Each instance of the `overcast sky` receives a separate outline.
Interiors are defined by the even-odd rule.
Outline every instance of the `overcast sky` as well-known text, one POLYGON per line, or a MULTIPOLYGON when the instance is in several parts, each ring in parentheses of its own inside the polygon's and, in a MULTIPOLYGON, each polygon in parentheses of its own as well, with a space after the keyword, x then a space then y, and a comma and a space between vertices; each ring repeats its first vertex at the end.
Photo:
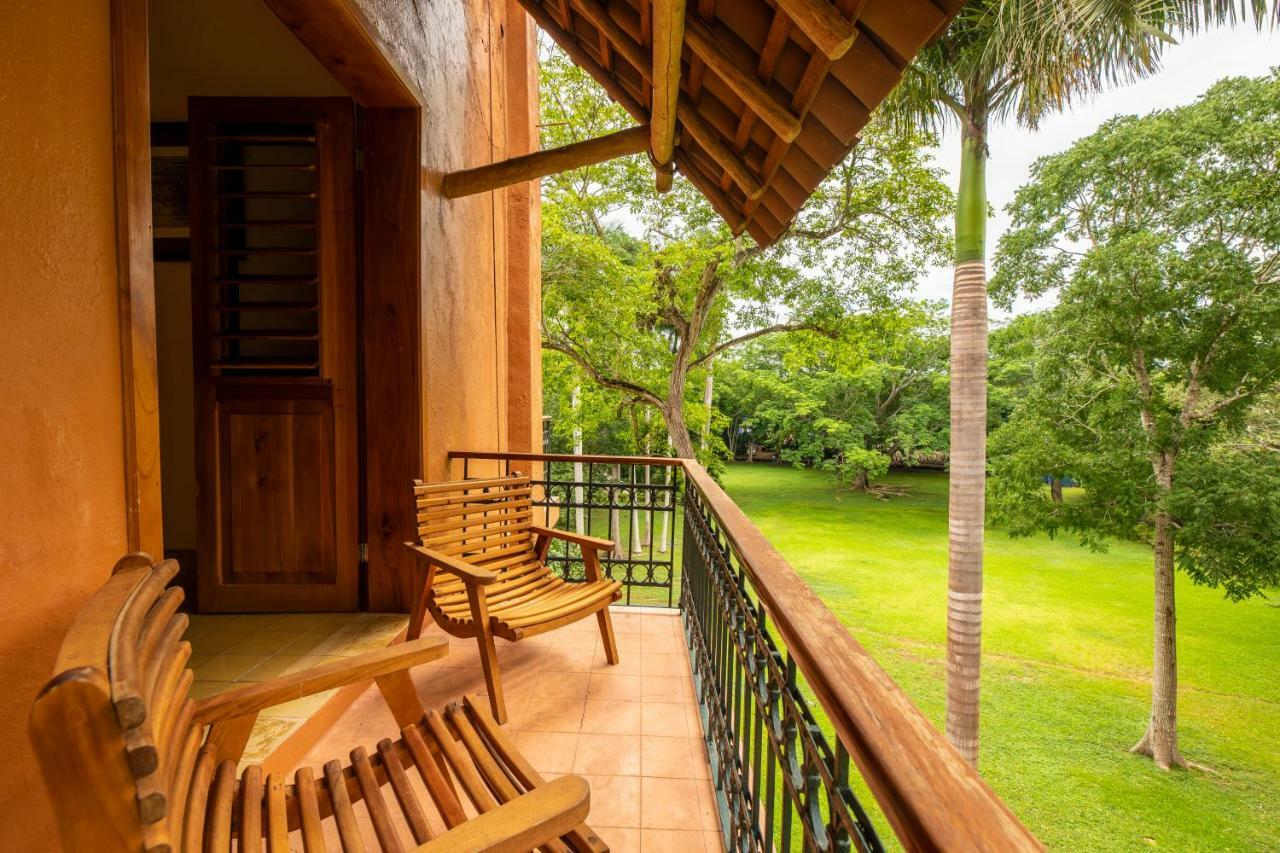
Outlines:
MULTIPOLYGON (((1004 208, 1028 177, 1031 165, 1039 157, 1061 151, 1117 114, 1139 114, 1192 102, 1214 82, 1226 76, 1261 76, 1280 63, 1280 35, 1270 31, 1260 33, 1250 24, 1230 29, 1219 29, 1188 38, 1167 50, 1162 70, 1152 77, 1074 105, 1069 112, 1047 118, 1035 133, 1010 123, 994 127, 989 138, 988 200, 996 212, 988 227, 988 253, 994 253, 998 238, 1009 223, 1004 208)), ((919 287, 919 296, 949 300, 952 284, 951 268, 932 270, 919 287)), ((953 189, 957 184, 959 151, 957 134, 948 133, 936 154, 939 163, 947 170, 953 189)))

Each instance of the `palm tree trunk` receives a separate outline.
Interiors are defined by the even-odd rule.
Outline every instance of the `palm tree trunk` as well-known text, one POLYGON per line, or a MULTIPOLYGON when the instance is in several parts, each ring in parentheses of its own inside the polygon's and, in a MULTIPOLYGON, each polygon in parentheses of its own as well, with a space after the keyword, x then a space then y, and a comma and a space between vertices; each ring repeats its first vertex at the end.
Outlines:
POLYGON ((985 234, 987 210, 985 179, 985 119, 963 129, 961 165, 956 218, 956 260, 951 320, 950 451, 947 637, 947 688, 946 735, 965 759, 976 766, 978 756, 986 448, 986 408, 987 303, 985 263, 985 234))

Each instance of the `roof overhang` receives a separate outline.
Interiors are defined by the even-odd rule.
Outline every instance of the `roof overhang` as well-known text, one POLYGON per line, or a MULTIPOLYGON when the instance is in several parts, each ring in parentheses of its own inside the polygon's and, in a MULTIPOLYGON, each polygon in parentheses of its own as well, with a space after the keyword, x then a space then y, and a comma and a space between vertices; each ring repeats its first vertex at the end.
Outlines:
MULTIPOLYGON (((964 0, 684 0, 518 0, 539 26, 647 130, 649 155, 657 169, 659 190, 669 186, 671 168, 677 168, 701 191, 737 235, 746 230, 762 246, 775 242, 824 178, 847 156, 873 111, 890 92, 915 54, 948 24, 964 0)), ((643 138, 631 135, 626 153, 644 150, 643 138)), ((556 161, 572 168, 574 151, 556 161)))

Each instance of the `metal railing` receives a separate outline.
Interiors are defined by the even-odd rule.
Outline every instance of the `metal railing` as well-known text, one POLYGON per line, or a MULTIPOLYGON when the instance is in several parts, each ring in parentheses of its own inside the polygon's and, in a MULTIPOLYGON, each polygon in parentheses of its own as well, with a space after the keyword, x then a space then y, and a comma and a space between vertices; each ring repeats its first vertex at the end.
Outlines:
MULTIPOLYGON (((535 487, 533 504, 545 511, 549 525, 615 541, 615 548, 600 557, 605 576, 623 582, 624 604, 674 607, 678 599, 677 586, 681 504, 684 476, 681 460, 665 457, 650 457, 457 451, 450 453, 463 478, 528 473, 535 487)), ((546 558, 547 565, 568 581, 585 580, 585 571, 578 548, 554 539, 546 558)))
POLYGON ((690 488, 685 495, 682 610, 722 826, 730 850, 766 850, 879 851, 884 849, 869 817, 849 786, 850 757, 840 742, 831 745, 801 689, 795 661, 770 632, 768 613, 752 590, 749 577, 698 490, 690 488))
POLYGON ((609 497, 596 506, 572 490, 598 488, 672 499, 672 530, 664 573, 649 576, 652 560, 618 561, 614 569, 639 579, 636 590, 672 594, 676 586, 726 847, 734 851, 880 851, 886 829, 908 850, 1040 850, 1042 846, 864 649, 705 470, 694 461, 657 458, 456 452, 465 476, 528 470, 547 492, 542 505, 559 514, 553 522, 568 528, 565 511, 632 509, 609 497), (610 469, 605 480, 595 483, 593 466, 616 466, 639 468, 642 486, 610 469), (660 487, 643 479, 646 466, 671 471, 660 487), (472 471, 468 463, 477 459, 504 467, 472 471), (580 475, 557 466, 588 465, 580 475))

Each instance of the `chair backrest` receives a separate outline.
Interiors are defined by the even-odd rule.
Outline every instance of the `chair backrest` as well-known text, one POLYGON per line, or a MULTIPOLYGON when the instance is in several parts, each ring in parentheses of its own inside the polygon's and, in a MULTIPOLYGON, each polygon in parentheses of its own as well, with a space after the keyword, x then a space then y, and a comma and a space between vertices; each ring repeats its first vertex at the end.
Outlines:
POLYGON ((88 600, 74 621, 60 649, 53 676, 38 695, 29 719, 29 733, 53 803, 63 847, 68 850, 162 850, 171 848, 185 810, 185 795, 203 728, 193 722, 195 706, 189 695, 193 674, 187 666, 192 647, 182 639, 189 618, 176 610, 183 599, 182 589, 167 587, 179 568, 172 559, 157 563, 147 554, 133 554, 120 559, 107 583, 88 600))
POLYGON ((419 541, 424 546, 475 565, 500 571, 526 562, 534 547, 534 537, 529 529, 534 524, 533 491, 527 474, 506 477, 431 483, 415 480, 414 487, 419 541))

